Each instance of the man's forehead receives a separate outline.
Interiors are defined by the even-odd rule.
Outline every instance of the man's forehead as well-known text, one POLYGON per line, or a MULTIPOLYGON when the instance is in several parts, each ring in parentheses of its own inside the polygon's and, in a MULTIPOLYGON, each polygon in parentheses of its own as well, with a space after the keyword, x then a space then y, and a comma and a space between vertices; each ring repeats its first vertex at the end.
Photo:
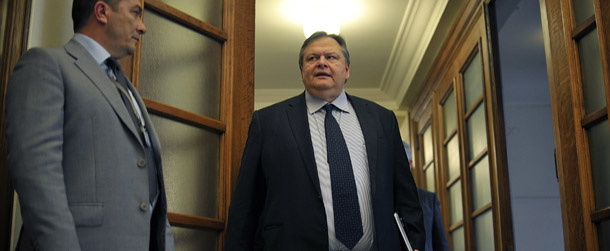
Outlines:
POLYGON ((330 37, 321 37, 323 38, 319 38, 312 41, 306 46, 305 51, 318 50, 325 50, 340 51, 341 49, 339 43, 332 38, 330 37))
POLYGON ((117 3, 123 3, 128 5, 128 7, 140 7, 141 9, 141 2, 138 0, 118 0, 117 3))

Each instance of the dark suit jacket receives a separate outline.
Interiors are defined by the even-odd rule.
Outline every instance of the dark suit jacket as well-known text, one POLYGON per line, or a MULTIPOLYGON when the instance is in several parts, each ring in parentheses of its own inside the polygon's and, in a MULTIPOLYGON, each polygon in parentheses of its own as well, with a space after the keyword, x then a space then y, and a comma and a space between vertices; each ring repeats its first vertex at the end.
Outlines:
POLYGON ((149 196, 148 173, 144 155, 145 145, 138 135, 138 131, 115 85, 91 55, 74 39, 64 46, 50 49, 36 48, 28 51, 19 61, 9 81, 6 100, 7 123, 8 161, 11 180, 19 196, 24 227, 19 242, 21 250, 149 250, 149 238, 153 237, 152 250, 173 250, 173 239, 166 215, 167 208, 163 180, 159 142, 144 105, 136 90, 130 85, 131 90, 142 110, 144 119, 149 129, 161 191, 151 220, 148 211, 149 196))
POLYGON ((430 192, 420 188, 418 188, 418 191, 421 205, 423 210, 425 231, 426 231, 426 251, 448 251, 449 249, 445 231, 440 210, 440 204, 438 199, 435 193, 430 192))
MULTIPOLYGON (((230 206, 225 250, 329 250, 327 224, 309 128, 305 98, 304 93, 300 95, 255 112, 251 121, 249 135, 243 155, 240 172, 230 206)), ((425 236, 421 209, 416 188, 402 143, 396 119, 392 112, 372 102, 348 95, 349 100, 356 111, 365 139, 371 183, 372 206, 374 218, 375 243, 379 250, 388 251, 401 249, 398 231, 392 214, 396 211, 405 219, 414 247, 420 250, 424 249, 425 236)))

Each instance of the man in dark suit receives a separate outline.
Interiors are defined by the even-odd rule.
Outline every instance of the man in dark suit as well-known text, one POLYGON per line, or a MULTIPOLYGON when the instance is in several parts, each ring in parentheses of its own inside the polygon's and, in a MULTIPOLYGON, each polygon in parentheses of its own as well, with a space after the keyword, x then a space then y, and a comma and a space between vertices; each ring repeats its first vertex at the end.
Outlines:
POLYGON ((440 210, 440 203, 435 193, 423 189, 418 187, 419 197, 423 212, 424 218, 424 223, 426 234, 426 250, 431 251, 449 251, 448 244, 440 210))
MULTIPOLYGON (((423 211, 425 232, 426 232, 426 241, 425 246, 427 251, 448 251, 449 249, 445 231, 440 210, 440 203, 436 194, 418 187, 418 192, 421 206, 423 211)), ((409 161, 409 165, 412 166, 411 149, 409 144, 405 141, 402 142, 409 161)))
POLYGON ((230 206, 225 250, 381 250, 386 251, 401 250, 400 236, 393 217, 393 212, 398 212, 404 219, 414 249, 424 250, 425 237, 422 214, 415 185, 402 144, 395 116, 392 112, 372 102, 344 93, 344 86, 350 74, 349 54, 344 40, 340 36, 317 32, 308 38, 300 49, 299 62, 305 90, 303 94, 255 112, 252 119, 238 179, 230 206))
POLYGON ((74 0, 72 12, 75 36, 62 47, 47 49, 36 48, 30 50, 20 59, 9 81, 6 100, 7 123, 8 161, 11 179, 20 200, 23 224, 17 250, 173 250, 173 235, 167 219, 167 207, 162 172, 159 142, 143 102, 115 60, 134 53, 137 43, 146 29, 140 18, 143 10, 140 0, 74 0))

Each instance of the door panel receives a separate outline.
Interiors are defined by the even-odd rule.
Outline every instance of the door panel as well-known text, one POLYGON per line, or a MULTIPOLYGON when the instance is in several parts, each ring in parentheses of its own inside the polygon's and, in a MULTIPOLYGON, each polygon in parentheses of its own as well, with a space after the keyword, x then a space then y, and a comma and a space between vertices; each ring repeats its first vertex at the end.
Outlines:
POLYGON ((610 92, 610 2, 605 0, 543 0, 543 25, 547 55, 547 62, 550 77, 549 82, 554 113, 555 140, 557 149, 557 166, 562 204, 565 244, 567 250, 608 250, 608 222, 610 218, 610 163, 610 124, 608 118, 610 92), (564 22, 553 22, 560 19, 564 22))

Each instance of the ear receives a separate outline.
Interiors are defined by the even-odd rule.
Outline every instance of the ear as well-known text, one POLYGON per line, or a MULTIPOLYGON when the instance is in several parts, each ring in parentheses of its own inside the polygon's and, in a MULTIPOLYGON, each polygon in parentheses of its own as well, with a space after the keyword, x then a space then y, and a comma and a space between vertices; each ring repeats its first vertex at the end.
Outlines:
POLYGON ((97 1, 94 6, 94 8, 93 15, 96 21, 103 24, 107 24, 108 22, 108 13, 110 10, 110 6, 104 2, 102 1, 97 1))
POLYGON ((346 80, 347 82, 347 78, 348 80, 350 76, 350 65, 347 65, 346 68, 346 80))

